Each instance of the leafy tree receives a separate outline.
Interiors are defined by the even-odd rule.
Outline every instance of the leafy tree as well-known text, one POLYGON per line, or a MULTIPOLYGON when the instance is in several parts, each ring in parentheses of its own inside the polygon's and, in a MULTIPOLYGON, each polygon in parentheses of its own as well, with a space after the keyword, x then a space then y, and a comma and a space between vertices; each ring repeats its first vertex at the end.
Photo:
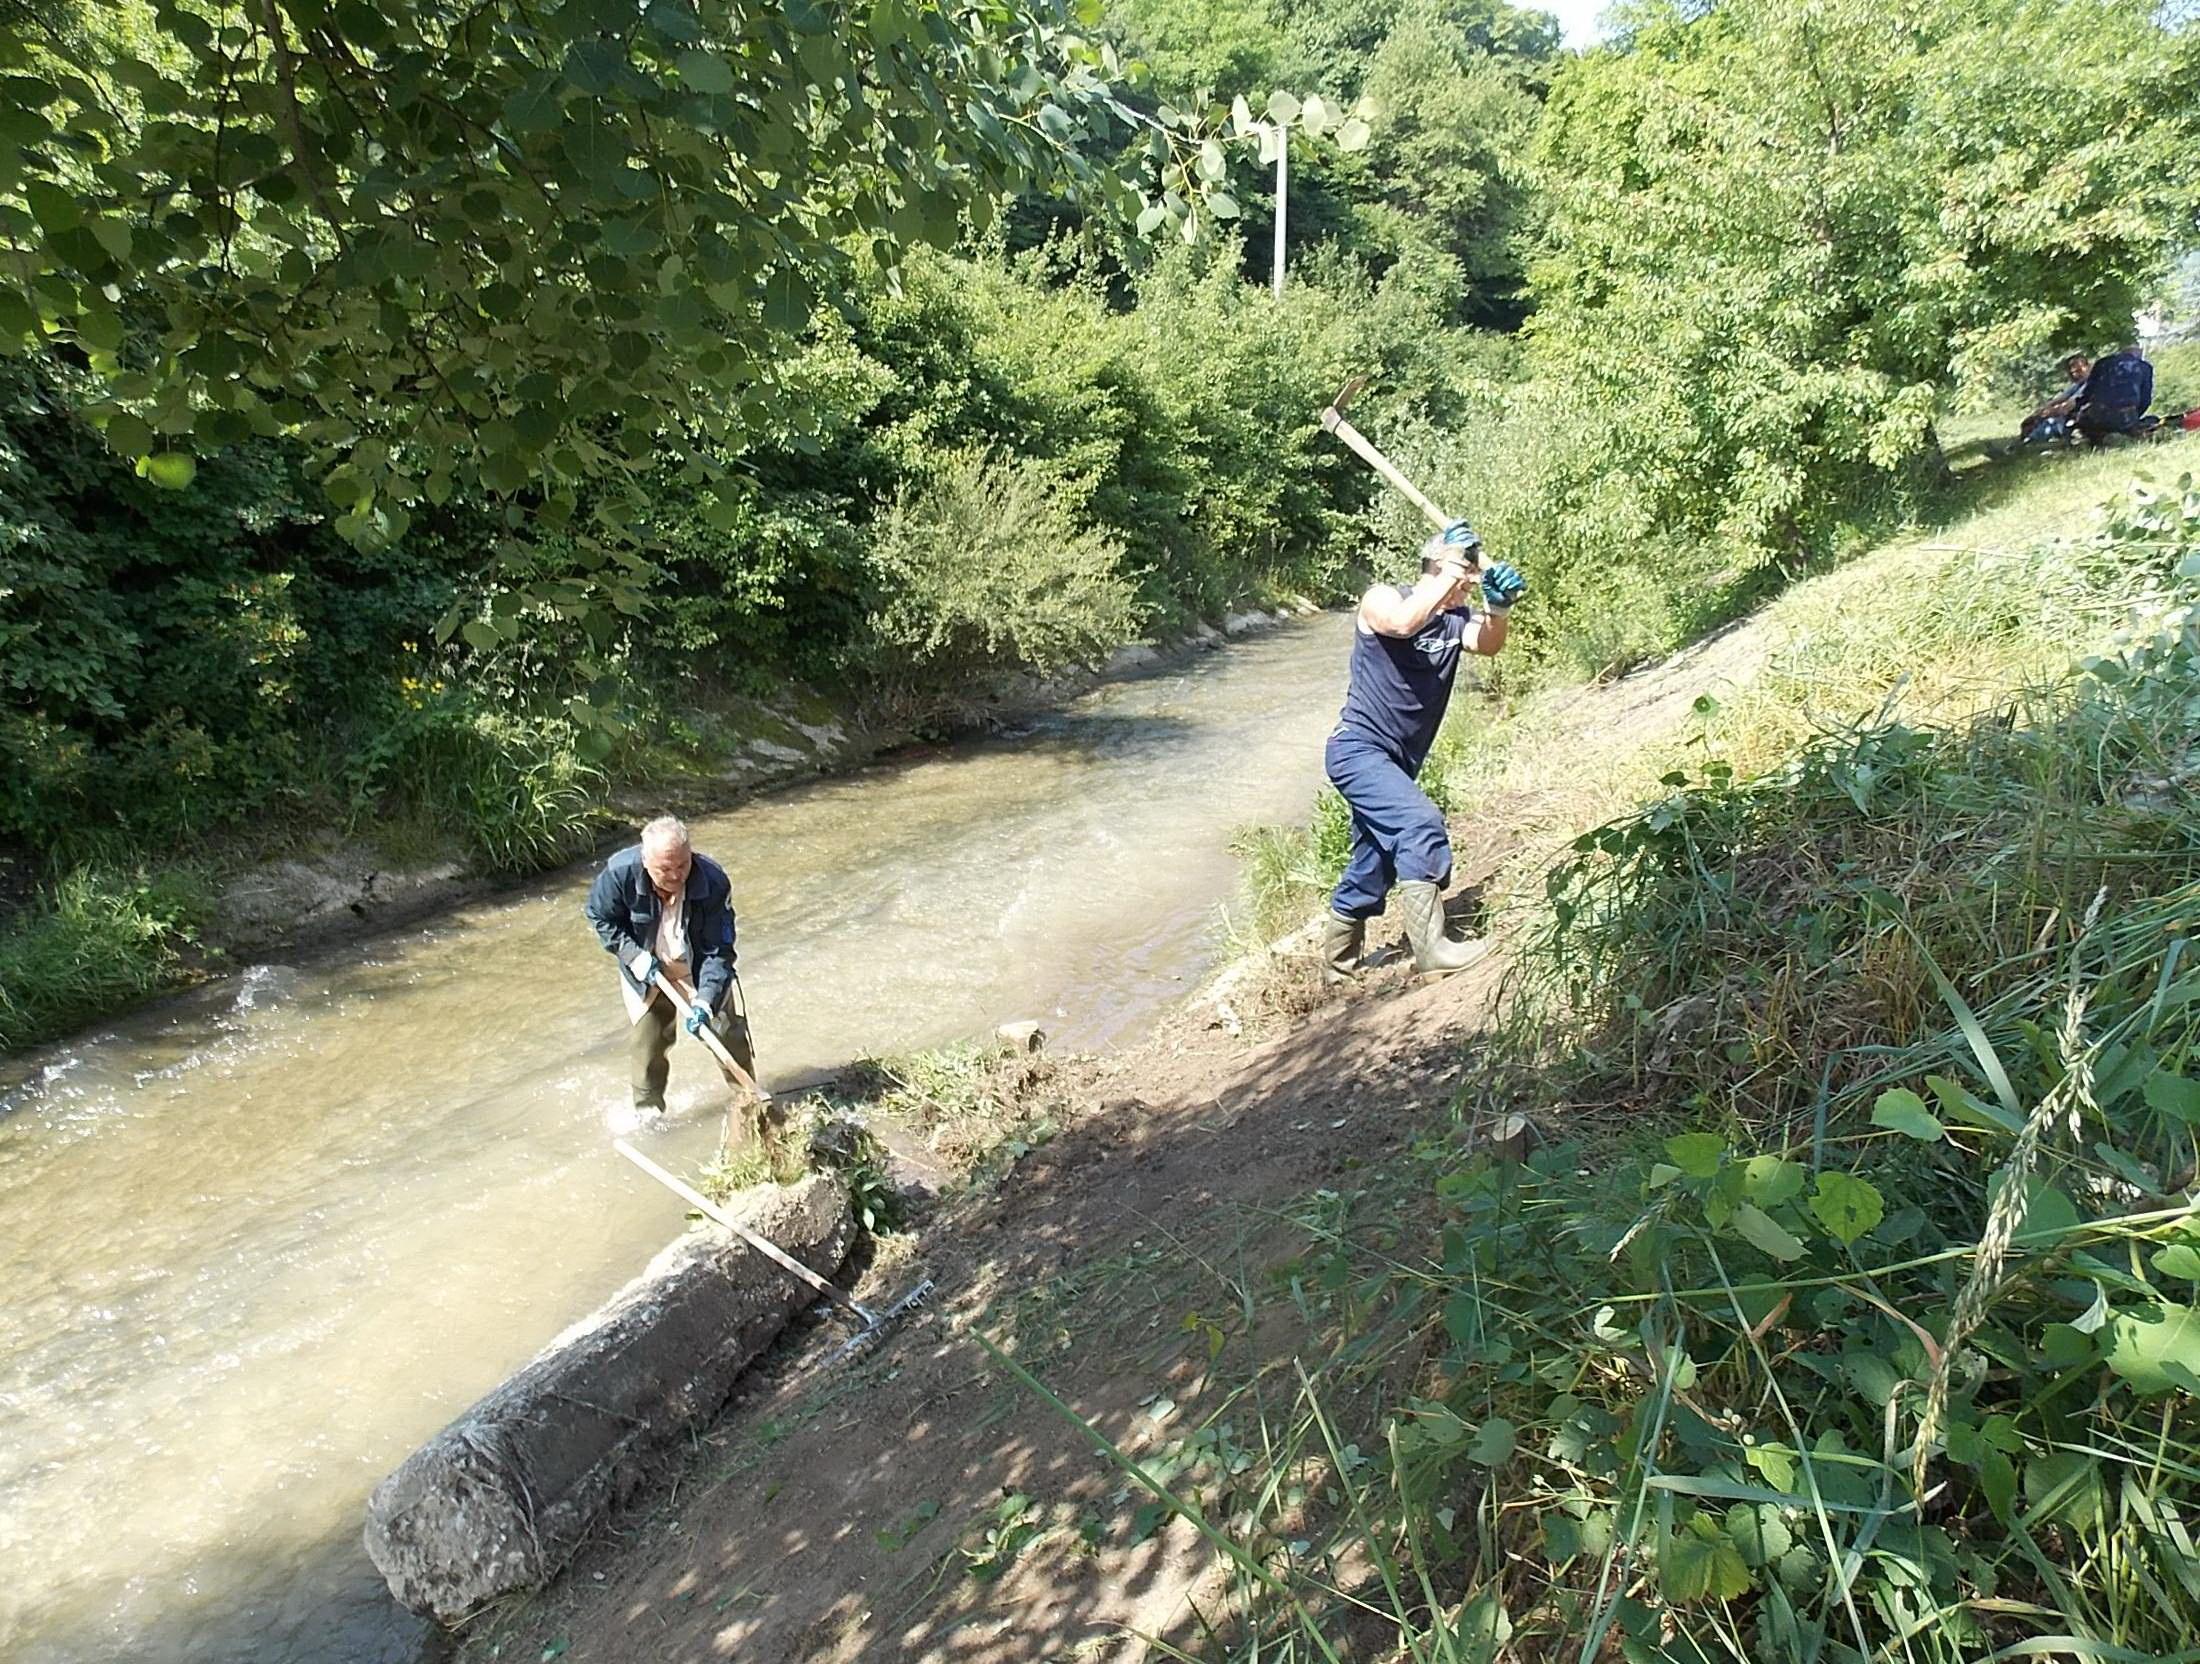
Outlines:
POLYGON ((1554 545, 1585 561, 1652 539, 1716 535, 1749 549, 1810 550, 1853 490, 1933 460, 1935 417, 1945 389, 2051 340, 2086 345, 2122 337, 2136 300, 2193 221, 2200 117, 2200 39, 2161 28, 2150 0, 2051 5, 2027 0, 1729 0, 1694 17, 1665 6, 1632 13, 1624 46, 1591 54, 1557 77, 1536 155, 1545 217, 1532 264, 1535 299, 1525 444, 1536 446, 1554 545), (1548 436, 1570 430, 1594 443, 1559 446, 1548 436))
MULTIPOLYGON (((422 506, 477 493, 512 500, 512 525, 618 535, 632 528, 639 481, 672 459, 707 480, 718 452, 761 424, 806 420, 781 383, 789 344, 866 259, 891 270, 909 244, 950 245, 1012 189, 1070 190, 1136 209, 1135 177, 1096 168, 1076 141, 1088 134, 1142 135, 1130 158, 1171 201, 1156 223, 1191 228, 1221 171, 1190 114, 1159 123, 1124 105, 1108 83, 1118 61, 1045 9, 923 0, 129 0, 20 9, 0 34, 0 342, 80 353, 97 385, 85 411, 155 484, 187 484, 194 452, 280 432, 305 442, 350 539, 371 548, 400 537, 422 506)), ((625 573, 616 543, 585 558, 616 591, 625 573)))

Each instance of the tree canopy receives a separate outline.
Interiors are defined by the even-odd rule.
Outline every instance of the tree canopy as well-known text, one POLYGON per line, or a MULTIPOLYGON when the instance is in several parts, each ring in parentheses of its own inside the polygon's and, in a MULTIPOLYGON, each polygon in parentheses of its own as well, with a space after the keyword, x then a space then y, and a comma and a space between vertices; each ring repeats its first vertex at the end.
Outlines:
POLYGON ((677 456, 707 474, 724 448, 769 419, 801 426, 806 411, 779 398, 780 365, 819 301, 845 292, 863 260, 891 270, 911 245, 951 246, 1015 189, 1083 193, 1162 229, 1194 229, 1226 166, 1198 111, 1139 112, 1116 94, 1117 55, 1044 6, 921 0, 127 0, 42 9, 0 34, 0 341, 80 352, 88 417, 157 484, 187 483, 194 451, 279 432, 305 442, 352 540, 373 547, 401 536, 422 502, 529 491, 529 516, 552 527, 620 531, 635 510, 619 486, 677 456), (1133 141, 1122 169, 1097 167, 1079 140, 1133 141))

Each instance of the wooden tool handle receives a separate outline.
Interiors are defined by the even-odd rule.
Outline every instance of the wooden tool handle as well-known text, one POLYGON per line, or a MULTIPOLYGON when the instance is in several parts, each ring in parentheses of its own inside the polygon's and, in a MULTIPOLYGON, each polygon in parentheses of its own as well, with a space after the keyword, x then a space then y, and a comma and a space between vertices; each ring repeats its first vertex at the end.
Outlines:
POLYGON ((871 1314, 836 1286, 730 1215, 622 1139, 614 1140, 614 1149, 704 1215, 725 1228, 830 1301, 868 1323, 871 1314))
MULTIPOLYGON (((729 1078, 761 1102, 770 1102, 770 1095, 730 1054, 709 1024, 705 1023, 694 1030, 695 1035, 711 1052, 729 1078)), ((654 974, 654 985, 673 1001, 677 1009, 684 1012, 691 1008, 697 997, 692 990, 682 988, 660 967, 654 974)))

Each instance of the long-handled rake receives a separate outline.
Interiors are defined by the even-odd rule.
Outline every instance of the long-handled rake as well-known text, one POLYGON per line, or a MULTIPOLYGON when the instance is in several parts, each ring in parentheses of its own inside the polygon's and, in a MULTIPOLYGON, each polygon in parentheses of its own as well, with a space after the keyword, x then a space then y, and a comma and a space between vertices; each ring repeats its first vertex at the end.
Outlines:
MULTIPOLYGON (((729 1151, 735 1144, 735 1115, 741 1103, 739 1094, 745 1092, 756 1107, 760 1118, 773 1114, 773 1096, 736 1060, 711 1027, 705 1024, 692 1031, 713 1057, 737 1095, 729 1100, 722 1144, 729 1151)), ((694 991, 675 980, 660 967, 653 975, 653 985, 671 1001, 676 1012, 687 1010, 696 1001, 694 991)))
POLYGON ((835 1366, 876 1344, 889 1329, 930 1300, 936 1284, 929 1276, 889 1305, 876 1309, 866 1306, 727 1213, 621 1138, 613 1146, 625 1157, 708 1218, 722 1226, 859 1323, 860 1327, 827 1361, 835 1366))

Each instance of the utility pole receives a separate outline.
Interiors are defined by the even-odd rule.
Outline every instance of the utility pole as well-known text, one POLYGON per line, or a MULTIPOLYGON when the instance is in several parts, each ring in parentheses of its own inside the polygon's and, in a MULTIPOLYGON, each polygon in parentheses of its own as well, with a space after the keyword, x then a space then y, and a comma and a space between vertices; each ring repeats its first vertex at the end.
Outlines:
POLYGON ((1276 146, 1275 216, 1272 270, 1272 287, 1275 298, 1281 300, 1284 285, 1288 175, 1287 123, 1279 121, 1267 129, 1274 134, 1276 146))

